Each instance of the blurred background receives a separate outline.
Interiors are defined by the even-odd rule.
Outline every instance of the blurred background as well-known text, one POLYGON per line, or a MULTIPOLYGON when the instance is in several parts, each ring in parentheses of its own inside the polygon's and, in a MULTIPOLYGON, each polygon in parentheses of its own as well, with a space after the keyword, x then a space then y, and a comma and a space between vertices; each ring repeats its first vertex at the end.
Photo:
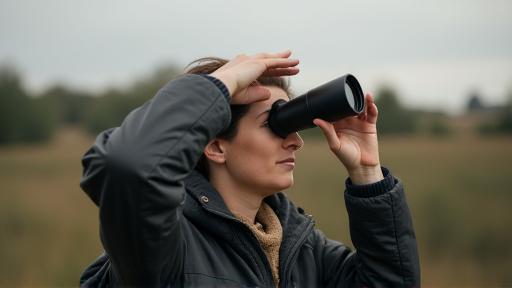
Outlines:
MULTIPOLYGON (((98 236, 98 210, 80 189, 81 158, 100 130, 119 125, 128 112, 153 96, 162 85, 182 72, 187 63, 204 56, 233 57, 240 53, 274 52, 290 48, 300 61, 301 73, 290 80, 297 95, 346 73, 355 74, 365 91, 374 93, 380 111, 379 128, 382 163, 404 182, 415 225, 421 257, 422 281, 425 287, 481 286, 512 286, 512 189, 509 183, 512 173, 512 3, 505 0, 363 1, 115 1, 1 0, 0 8, 0 286, 76 286, 81 271, 103 251, 98 236)), ((286 193, 316 219, 318 227, 330 237, 351 245, 343 194, 345 171, 332 156, 317 128, 302 133, 306 146, 298 156, 296 185, 286 193)))

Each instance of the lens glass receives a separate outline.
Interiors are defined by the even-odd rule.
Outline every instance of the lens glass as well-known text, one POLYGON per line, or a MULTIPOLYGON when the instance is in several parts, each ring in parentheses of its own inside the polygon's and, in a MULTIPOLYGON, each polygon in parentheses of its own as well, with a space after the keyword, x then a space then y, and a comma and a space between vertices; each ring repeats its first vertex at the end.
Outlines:
POLYGON ((353 95, 351 87, 346 83, 344 85, 345 90, 345 94, 349 105, 350 105, 351 108, 355 109, 355 102, 354 95, 353 95))

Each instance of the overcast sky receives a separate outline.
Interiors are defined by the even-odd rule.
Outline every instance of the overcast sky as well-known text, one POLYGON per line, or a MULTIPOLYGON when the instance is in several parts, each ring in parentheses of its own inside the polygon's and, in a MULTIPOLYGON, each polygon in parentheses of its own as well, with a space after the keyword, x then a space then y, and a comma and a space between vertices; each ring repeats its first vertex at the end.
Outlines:
POLYGON ((365 91, 373 91, 381 84, 388 83, 398 90, 404 103, 412 107, 443 108, 451 112, 461 111, 471 90, 478 90, 489 104, 504 102, 506 91, 512 89, 512 1, 484 0, 376 1, 235 1, 220 0, 212 1, 127 1, 90 0, 84 1, 58 0, 0 0, 0 61, 14 64, 22 73, 28 86, 36 91, 62 81, 74 87, 97 91, 112 85, 123 85, 138 77, 143 77, 160 65, 172 63, 180 67, 199 57, 208 56, 232 57, 239 53, 250 53, 291 49, 300 61, 301 74, 292 78, 292 85, 297 92, 302 92, 346 73, 353 73, 360 81, 365 91))

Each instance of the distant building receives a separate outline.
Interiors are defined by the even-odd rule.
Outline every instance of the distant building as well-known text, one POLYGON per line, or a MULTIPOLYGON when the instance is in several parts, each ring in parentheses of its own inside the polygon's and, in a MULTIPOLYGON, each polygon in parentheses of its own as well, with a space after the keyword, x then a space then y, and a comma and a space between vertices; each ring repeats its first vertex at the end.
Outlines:
POLYGON ((495 105, 493 106, 484 104, 479 93, 477 92, 471 92, 470 96, 466 105, 466 113, 469 114, 490 114, 499 113, 502 111, 504 107, 500 105, 495 105))

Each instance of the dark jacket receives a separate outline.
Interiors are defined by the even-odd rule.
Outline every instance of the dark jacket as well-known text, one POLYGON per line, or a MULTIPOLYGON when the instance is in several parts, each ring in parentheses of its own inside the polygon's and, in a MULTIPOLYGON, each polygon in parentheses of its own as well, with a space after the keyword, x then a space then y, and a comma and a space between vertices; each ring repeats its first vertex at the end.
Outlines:
MULTIPOLYGON (((81 187, 100 208, 100 237, 106 252, 85 270, 80 280, 82 286, 93 287, 104 286, 239 287, 270 287, 274 285, 271 270, 264 252, 250 230, 232 215, 218 193, 194 168, 207 142, 224 129, 230 121, 230 111, 228 101, 214 83, 199 75, 186 75, 172 81, 162 88, 153 99, 129 114, 121 126, 101 133, 83 159, 84 172, 81 187)), ((350 221, 351 236, 357 252, 335 241, 327 239, 314 225, 313 219, 298 208, 281 193, 265 198, 266 202, 275 210, 283 228, 283 239, 280 250, 280 278, 282 287, 419 287, 419 263, 415 237, 401 182, 385 170, 386 179, 374 185, 373 193, 364 194, 365 186, 345 191, 345 199, 350 221)))

